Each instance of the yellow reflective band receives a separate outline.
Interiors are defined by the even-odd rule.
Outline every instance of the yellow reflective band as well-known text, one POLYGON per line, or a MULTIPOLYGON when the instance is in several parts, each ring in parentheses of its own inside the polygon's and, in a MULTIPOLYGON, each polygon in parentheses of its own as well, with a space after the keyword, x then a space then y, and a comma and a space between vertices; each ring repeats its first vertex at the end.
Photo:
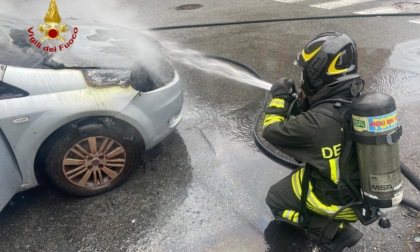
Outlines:
POLYGON ((288 219, 289 215, 290 215, 290 211, 288 210, 284 210, 282 216, 284 218, 288 219))
POLYGON ((283 120, 277 119, 270 119, 272 120, 264 121, 263 127, 266 127, 276 122, 280 122, 283 120))
POLYGON ((282 215, 283 218, 289 220, 293 222, 298 223, 299 213, 295 211, 291 210, 284 210, 283 214, 282 215))
POLYGON ((300 179, 299 179, 301 171, 305 169, 302 168, 297 172, 292 175, 292 186, 295 194, 298 199, 300 200, 301 196, 301 190, 300 179))
POLYGON ((340 174, 339 173, 339 157, 332 159, 329 160, 330 168, 331 180, 336 184, 338 183, 340 174))
POLYGON ((276 122, 280 122, 284 121, 284 116, 272 114, 267 114, 265 117, 264 121, 263 126, 264 127, 268 126, 276 122))
MULTIPOLYGON (((308 197, 309 201, 309 203, 316 203, 314 204, 309 204, 309 209, 313 210, 314 212, 314 207, 317 211, 316 212, 322 211, 321 212, 322 215, 328 215, 330 216, 337 212, 341 207, 341 206, 332 205, 328 206, 323 204, 311 191, 308 197)), ((350 208, 345 208, 342 212, 338 214, 336 218, 338 219, 353 220, 357 220, 357 217, 354 211, 350 208)))
POLYGON ((284 116, 276 114, 268 114, 265 116, 265 120, 281 119, 284 119, 284 116))
POLYGON ((340 207, 337 207, 333 205, 329 206, 324 205, 315 195, 312 191, 313 188, 310 182, 309 183, 309 190, 308 197, 314 205, 316 207, 319 209, 323 210, 325 212, 330 214, 334 214, 340 207))
POLYGON ((309 190, 307 198, 307 204, 308 208, 317 213, 323 215, 325 215, 325 211, 326 212, 323 206, 324 206, 315 196, 312 192, 312 189, 309 189, 309 190))
POLYGON ((284 99, 278 98, 274 98, 269 105, 269 107, 284 108, 284 99))
POLYGON ((339 53, 333 60, 328 68, 328 70, 327 74, 332 75, 336 74, 340 74, 348 71, 349 70, 348 68, 342 69, 336 69, 336 63, 338 59, 341 55, 343 53, 339 53))
MULTIPOLYGON (((309 210, 315 213, 326 216, 331 216, 339 210, 342 206, 332 205, 326 205, 321 202, 316 196, 313 192, 313 186, 309 181, 309 189, 307 199, 307 203, 306 205, 309 210)), ((297 198, 300 200, 302 191, 301 186, 301 182, 303 178, 304 169, 300 169, 299 171, 293 174, 291 179, 292 185, 293 190, 297 198)), ((336 219, 355 221, 358 219, 353 209, 349 208, 345 208, 342 212, 337 215, 336 219)))
POLYGON ((290 221, 297 223, 298 223, 299 218, 299 214, 300 213, 296 212, 295 213, 293 216, 292 220, 290 221))
MULTIPOLYGON (((341 207, 341 206, 332 205, 330 206, 325 205, 319 201, 313 193, 311 192, 308 196, 308 208, 313 211, 322 215, 326 215, 330 216, 337 212, 341 207)), ((336 218, 338 219, 351 220, 357 220, 357 217, 353 209, 349 208, 345 208, 342 212, 338 214, 336 218)))
POLYGON ((322 46, 322 45, 313 52, 309 54, 306 54, 304 48, 302 51, 302 56, 305 61, 305 62, 310 60, 311 59, 321 50, 322 46))

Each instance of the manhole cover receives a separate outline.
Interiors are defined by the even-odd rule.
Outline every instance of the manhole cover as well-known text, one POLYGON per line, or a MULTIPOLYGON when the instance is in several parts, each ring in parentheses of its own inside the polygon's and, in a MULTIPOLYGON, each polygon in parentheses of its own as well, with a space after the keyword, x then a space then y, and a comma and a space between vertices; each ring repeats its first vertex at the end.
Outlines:
POLYGON ((204 6, 201 4, 184 4, 186 5, 182 5, 175 8, 177 10, 192 10, 201 8, 204 6))
POLYGON ((400 3, 395 3, 393 6, 397 9, 401 10, 412 11, 420 10, 420 2, 398 2, 400 3))

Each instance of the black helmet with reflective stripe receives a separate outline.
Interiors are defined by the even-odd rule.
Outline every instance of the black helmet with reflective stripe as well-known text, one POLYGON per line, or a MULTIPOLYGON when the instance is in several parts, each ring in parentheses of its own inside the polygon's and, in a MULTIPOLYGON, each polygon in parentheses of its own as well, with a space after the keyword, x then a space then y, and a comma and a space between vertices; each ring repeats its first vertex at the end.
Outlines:
POLYGON ((355 42, 347 35, 336 32, 327 32, 319 35, 307 44, 303 50, 297 55, 296 64, 302 68, 302 89, 306 95, 311 95, 323 87, 333 85, 341 82, 359 77, 357 70, 357 54, 355 42))

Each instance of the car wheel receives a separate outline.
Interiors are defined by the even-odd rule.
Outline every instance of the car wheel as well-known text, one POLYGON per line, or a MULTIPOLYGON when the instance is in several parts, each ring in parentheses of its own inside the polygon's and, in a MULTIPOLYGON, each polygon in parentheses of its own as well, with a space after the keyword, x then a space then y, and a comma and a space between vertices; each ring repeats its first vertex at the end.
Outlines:
POLYGON ((125 181, 135 166, 136 154, 136 146, 133 140, 126 140, 122 135, 108 129, 101 125, 91 124, 79 129, 70 128, 62 130, 55 139, 51 146, 50 150, 46 155, 46 168, 47 174, 53 184, 62 190, 73 195, 86 196, 96 195, 110 190, 116 187, 125 181))

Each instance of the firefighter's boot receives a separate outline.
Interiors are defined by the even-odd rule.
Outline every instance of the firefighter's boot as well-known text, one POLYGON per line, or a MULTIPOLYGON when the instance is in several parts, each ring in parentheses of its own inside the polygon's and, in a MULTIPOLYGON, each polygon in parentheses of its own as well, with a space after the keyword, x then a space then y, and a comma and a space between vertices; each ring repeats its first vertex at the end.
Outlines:
POLYGON ((353 246, 359 242, 363 235, 360 231, 349 224, 345 224, 341 231, 334 237, 334 239, 329 243, 324 243, 321 247, 323 252, 339 252, 343 250, 344 248, 349 247, 349 248, 353 246))

